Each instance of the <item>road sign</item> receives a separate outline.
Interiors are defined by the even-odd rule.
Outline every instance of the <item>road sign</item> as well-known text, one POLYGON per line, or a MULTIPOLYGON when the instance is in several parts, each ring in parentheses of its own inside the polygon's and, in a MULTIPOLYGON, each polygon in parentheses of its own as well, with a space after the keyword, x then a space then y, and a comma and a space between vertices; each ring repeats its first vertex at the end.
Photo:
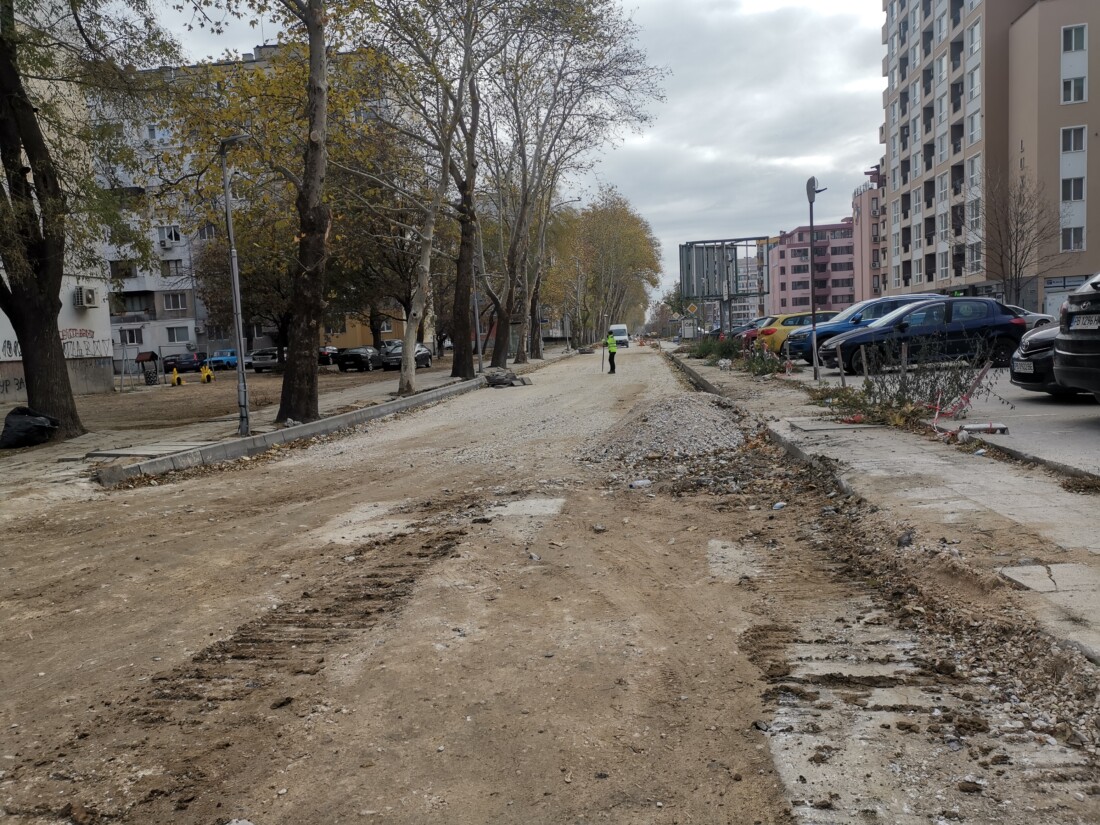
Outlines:
POLYGON ((693 315, 697 313, 698 307, 693 303, 686 306, 687 312, 693 315))

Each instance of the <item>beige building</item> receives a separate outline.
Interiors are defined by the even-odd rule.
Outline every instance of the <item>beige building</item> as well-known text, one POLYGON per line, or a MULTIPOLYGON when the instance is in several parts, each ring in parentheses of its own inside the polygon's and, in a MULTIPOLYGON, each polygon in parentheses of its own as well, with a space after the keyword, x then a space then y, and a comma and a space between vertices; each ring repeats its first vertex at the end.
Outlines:
POLYGON ((854 257, 855 301, 860 301, 881 296, 883 292, 883 282, 885 277, 886 235, 885 181, 880 164, 866 173, 869 179, 854 191, 852 199, 852 217, 854 257))
POLYGON ((1045 184, 1045 191, 1061 203, 1061 234, 1057 251, 1061 253, 1034 281, 1035 304, 1043 311, 1056 315, 1067 294, 1100 269, 1100 194, 1089 209, 1089 192, 1100 193, 1092 183, 1100 181, 1100 142, 1096 141, 1100 124, 1100 86, 1092 90, 1090 78, 1100 78, 1100 39, 1094 47, 1091 36, 1100 37, 1100 3, 1095 0, 1043 0, 1036 2, 1013 22, 1010 30, 1008 83, 1011 91, 1007 135, 1012 166, 1022 174, 1033 174, 1045 184))
MULTIPOLYGON (((882 34, 888 51, 883 66, 889 84, 884 94, 885 123, 880 134, 885 147, 886 211, 886 292, 938 291, 948 293, 1001 295, 1003 283, 987 273, 981 222, 982 180, 991 175, 1005 178, 1022 168, 1034 170, 1047 193, 1056 198, 1062 194, 1063 178, 1072 178, 1068 194, 1077 199, 1066 208, 1069 245, 1076 251, 1059 271, 1076 275, 1099 268, 1089 263, 1085 211, 1088 176, 1086 171, 1089 113, 1097 104, 1088 102, 1088 24, 1100 16, 1100 4, 1093 0, 883 0, 887 18, 882 34), (1079 139, 1082 147, 1063 154, 1061 141, 1079 139)), ((1041 307, 1045 273, 1040 273, 1024 303, 1041 307)))

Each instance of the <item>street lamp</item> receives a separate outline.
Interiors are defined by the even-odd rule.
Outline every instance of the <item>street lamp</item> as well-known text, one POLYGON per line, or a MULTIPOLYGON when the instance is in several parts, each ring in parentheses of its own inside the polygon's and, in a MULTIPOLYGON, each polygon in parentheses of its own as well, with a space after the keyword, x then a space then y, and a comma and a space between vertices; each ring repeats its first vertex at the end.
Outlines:
POLYGON ((814 222, 814 206, 816 194, 826 191, 825 187, 819 188, 816 177, 810 177, 806 184, 806 190, 809 207, 810 241, 809 266, 810 272, 811 310, 811 350, 815 382, 820 380, 817 350, 816 319, 816 277, 814 261, 815 247, 814 222))
POLYGON ((225 215, 230 256, 231 291, 233 304, 235 338, 236 340, 239 420, 238 433, 241 437, 250 435, 249 407, 246 377, 242 311, 237 256, 233 230, 230 178, 227 163, 227 152, 229 147, 244 142, 252 137, 247 134, 241 134, 219 140, 219 152, 221 163, 225 203, 225 215))

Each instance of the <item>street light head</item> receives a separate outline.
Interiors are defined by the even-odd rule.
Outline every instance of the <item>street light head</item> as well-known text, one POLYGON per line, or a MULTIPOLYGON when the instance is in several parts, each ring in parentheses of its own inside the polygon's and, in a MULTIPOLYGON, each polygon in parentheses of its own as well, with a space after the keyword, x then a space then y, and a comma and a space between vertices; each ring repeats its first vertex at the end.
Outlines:
POLYGON ((219 142, 219 152, 224 153, 227 149, 230 146, 242 143, 252 138, 251 134, 244 133, 220 139, 219 142))

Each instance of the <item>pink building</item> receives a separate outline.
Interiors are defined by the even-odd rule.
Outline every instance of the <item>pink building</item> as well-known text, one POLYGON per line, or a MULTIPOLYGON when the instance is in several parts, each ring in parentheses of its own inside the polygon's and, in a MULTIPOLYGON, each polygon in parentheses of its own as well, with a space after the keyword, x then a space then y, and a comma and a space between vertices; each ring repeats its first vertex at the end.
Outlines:
MULTIPOLYGON (((852 218, 845 218, 840 223, 814 224, 814 285, 818 310, 841 310, 856 302, 855 255, 852 218)), ((783 314, 809 311, 811 307, 810 258, 810 230, 807 225, 780 234, 778 241, 769 252, 769 265, 771 276, 771 290, 767 298, 767 311, 771 314, 783 314)))

